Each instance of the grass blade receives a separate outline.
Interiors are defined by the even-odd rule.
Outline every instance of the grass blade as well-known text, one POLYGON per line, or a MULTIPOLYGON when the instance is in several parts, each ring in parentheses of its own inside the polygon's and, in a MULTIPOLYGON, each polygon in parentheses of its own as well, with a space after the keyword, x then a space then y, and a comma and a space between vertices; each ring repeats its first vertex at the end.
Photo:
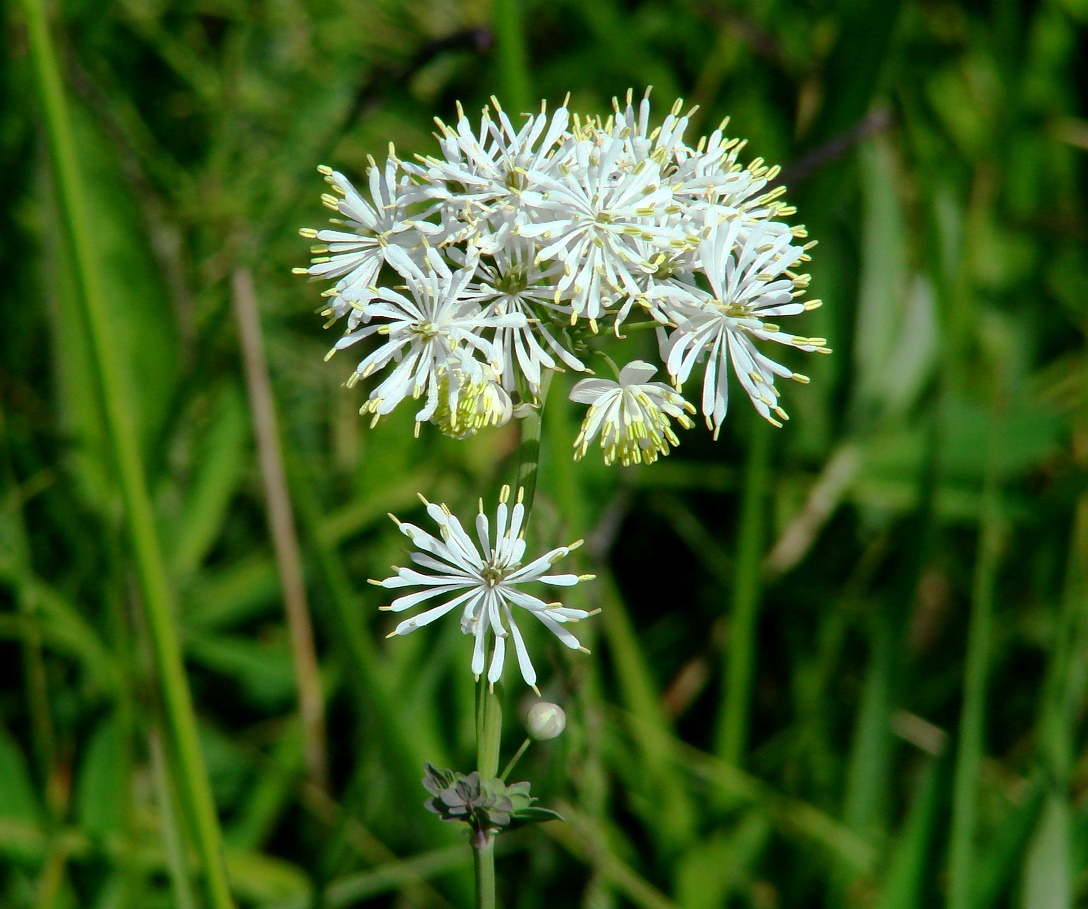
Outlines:
POLYGON ((119 365, 113 361, 108 339, 102 281, 94 247, 69 112, 42 1, 24 0, 31 48, 56 174, 66 230, 75 262, 75 274, 86 321, 95 383, 100 395, 111 451, 125 506, 130 543, 140 586, 168 723, 180 758, 180 776, 177 782, 190 812, 210 902, 217 909, 233 907, 223 862, 218 822, 197 733, 197 724, 172 615, 172 598, 157 532, 132 414, 123 396, 119 365))

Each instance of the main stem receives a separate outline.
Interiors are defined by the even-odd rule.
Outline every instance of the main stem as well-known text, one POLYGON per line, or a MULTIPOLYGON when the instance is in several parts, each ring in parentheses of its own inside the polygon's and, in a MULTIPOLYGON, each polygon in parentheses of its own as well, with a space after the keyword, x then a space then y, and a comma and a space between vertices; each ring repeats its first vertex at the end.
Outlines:
POLYGON ((496 888, 494 851, 495 845, 495 835, 487 831, 474 834, 474 860, 476 889, 477 899, 476 903, 477 909, 496 909, 496 888))
MULTIPOLYGON (((501 685, 492 686, 484 675, 477 682, 476 714, 477 734, 477 769, 482 779, 494 779, 498 774, 502 721, 501 685)), ((493 831, 476 831, 473 840, 477 909, 496 909, 496 894, 494 840, 493 831)))
MULTIPOLYGON (((493 686, 482 675, 477 681, 476 705, 477 769, 482 779, 492 779, 498 777, 502 723, 501 683, 493 686)), ((539 395, 540 405, 520 421, 521 439, 518 453, 517 488, 521 490, 526 513, 523 528, 527 526, 535 495, 538 472, 543 408, 552 374, 547 371, 542 380, 539 395)), ((495 837, 491 831, 476 831, 473 841, 477 909, 496 909, 496 887, 494 845, 495 837)))
POLYGON ((516 487, 522 491, 525 514, 523 526, 527 528, 535 496, 539 467, 543 412, 552 377, 551 371, 545 371, 542 377, 538 394, 539 405, 520 421, 520 443, 518 451, 518 466, 516 478, 516 487))

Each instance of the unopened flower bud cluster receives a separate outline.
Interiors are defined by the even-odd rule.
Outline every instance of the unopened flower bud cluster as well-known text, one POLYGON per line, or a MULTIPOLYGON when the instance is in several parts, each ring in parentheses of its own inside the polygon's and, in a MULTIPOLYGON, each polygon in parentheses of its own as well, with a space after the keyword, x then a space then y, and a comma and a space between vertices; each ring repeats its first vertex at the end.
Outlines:
POLYGON ((672 423, 687 429, 697 408, 716 437, 726 415, 731 370, 759 413, 774 424, 784 420, 776 379, 808 380, 767 356, 756 342, 774 342, 806 351, 828 352, 824 340, 785 332, 777 321, 820 305, 803 299, 810 278, 799 270, 808 260, 805 229, 784 222, 794 211, 781 200, 782 188, 772 185, 779 171, 757 159, 741 164, 742 142, 724 136, 725 124, 693 145, 683 139, 689 118, 677 101, 659 128, 651 128, 648 97, 635 104, 629 94, 609 118, 572 116, 565 105, 512 121, 495 100, 474 124, 460 111, 453 125, 437 121, 440 154, 402 161, 392 148, 382 164, 371 159, 365 193, 336 170, 319 168, 331 189, 322 200, 335 213, 331 228, 301 232, 314 242, 312 265, 295 271, 334 283, 325 293, 328 324, 344 318, 347 328, 333 351, 359 344, 365 352, 348 384, 366 380, 370 391, 361 411, 379 420, 408 398, 422 401, 415 423, 431 422, 458 438, 505 422, 535 405, 551 371, 589 372, 589 355, 607 341, 621 350, 622 326, 636 313, 656 329, 659 364, 634 361, 619 369, 615 381, 591 377, 575 385, 571 398, 590 407, 574 448, 579 458, 598 437, 607 463, 649 463, 678 443, 672 423), (697 407, 681 391, 698 367, 702 378, 697 407), (662 368, 671 385, 648 380, 662 368))

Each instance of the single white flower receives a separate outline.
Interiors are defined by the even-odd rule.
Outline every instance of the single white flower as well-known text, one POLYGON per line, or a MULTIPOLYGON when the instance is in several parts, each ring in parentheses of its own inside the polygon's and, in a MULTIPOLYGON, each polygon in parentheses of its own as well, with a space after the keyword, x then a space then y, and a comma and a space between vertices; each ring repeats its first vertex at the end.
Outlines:
POLYGON ((475 256, 470 256, 464 268, 454 272, 436 250, 428 248, 422 269, 402 250, 391 248, 388 253, 390 264, 406 279, 410 297, 388 287, 379 288, 376 299, 367 306, 371 322, 344 335, 333 349, 340 350, 376 334, 385 341, 362 360, 347 384, 352 385, 392 363, 396 364, 387 377, 373 390, 360 412, 374 414, 374 421, 391 412, 406 397, 420 398, 426 392, 426 403, 416 416, 417 426, 433 417, 438 407, 440 391, 444 392, 450 412, 458 411, 461 381, 441 383, 444 375, 462 374, 474 383, 482 378, 480 357, 499 368, 497 350, 484 336, 485 331, 525 321, 520 313, 491 317, 474 302, 460 297, 475 271, 475 256))
POLYGON ((520 325, 510 324, 497 328, 494 341, 502 356, 501 382, 507 392, 515 389, 518 372, 522 375, 531 394, 539 393, 543 370, 558 370, 557 360, 578 373, 585 370, 584 364, 563 345, 541 317, 551 305, 555 275, 560 269, 555 266, 545 269, 534 261, 535 248, 525 239, 510 237, 506 246, 496 249, 493 256, 481 258, 476 274, 477 280, 468 286, 463 296, 489 309, 494 315, 523 314, 525 321, 520 325))
POLYGON ((626 105, 621 111, 618 98, 613 98, 614 117, 613 136, 625 144, 627 151, 625 157, 632 166, 645 159, 652 158, 660 164, 667 175, 675 168, 675 160, 688 149, 681 140, 694 109, 682 115, 683 99, 677 99, 660 127, 650 128, 650 105, 648 88, 639 105, 637 114, 633 105, 633 91, 627 90, 626 105))
POLYGON ((458 120, 451 126, 436 118, 443 157, 429 156, 405 167, 419 182, 422 195, 441 204, 444 242, 458 242, 477 237, 485 240, 490 233, 500 246, 509 235, 514 220, 506 215, 520 209, 520 193, 532 184, 534 175, 548 171, 556 165, 560 149, 570 137, 567 128, 569 113, 563 105, 549 115, 544 104, 537 115, 528 115, 517 129, 493 96, 494 116, 490 107, 484 108, 476 131, 458 103, 458 120))
POLYGON ((677 203, 683 208, 687 231, 705 238, 709 228, 727 218, 740 218, 749 228, 762 221, 771 221, 794 214, 795 210, 780 199, 786 188, 780 185, 768 188, 781 171, 778 166, 767 166, 761 157, 741 166, 738 159, 747 141, 726 137, 723 132, 728 123, 728 117, 711 135, 700 142, 696 150, 682 145, 677 154, 677 166, 669 176, 677 203))
POLYGON ((646 158, 627 173, 619 169, 619 160, 626 150, 623 142, 607 135, 598 141, 586 138, 573 143, 571 157, 561 164, 555 176, 540 174, 522 195, 532 223, 518 224, 516 232, 539 243, 538 262, 561 261, 564 271, 555 287, 554 302, 568 304, 573 324, 583 314, 592 324, 604 314, 618 294, 635 296, 640 290, 636 275, 654 270, 632 241, 635 236, 658 248, 677 248, 688 244, 683 231, 659 216, 668 213, 674 197, 656 162, 646 158))
POLYGON ((535 582, 567 588, 593 576, 549 573, 557 562, 582 544, 580 540, 567 546, 558 547, 525 564, 526 545, 523 536, 524 507, 520 491, 513 505, 509 504, 510 486, 503 486, 493 528, 481 504, 475 523, 475 540, 446 507, 424 501, 428 515, 439 527, 439 536, 392 518, 417 549, 409 557, 421 569, 400 567, 392 577, 370 583, 389 589, 413 587, 423 588, 400 596, 382 610, 400 612, 433 600, 443 601, 398 624, 389 637, 408 634, 460 607, 462 632, 475 638, 470 669, 478 679, 484 672, 489 635, 494 637, 494 647, 486 678, 493 685, 502 675, 508 638, 512 639, 522 677, 535 690, 537 677, 511 606, 527 610, 570 649, 584 649, 565 625, 588 617, 593 613, 544 601, 522 590, 523 585, 535 582))
POLYGON ((408 218, 408 210, 412 197, 407 176, 400 172, 401 162, 391 154, 382 169, 370 158, 367 172, 371 201, 365 199, 344 175, 325 166, 317 168, 334 192, 322 195, 324 205, 344 218, 330 220, 338 229, 303 229, 300 235, 320 242, 310 249, 314 256, 310 267, 294 269, 296 273, 309 275, 313 279, 336 279, 336 284, 324 294, 332 299, 323 314, 335 320, 350 312, 349 331, 366 318, 365 304, 376 295, 375 284, 383 264, 388 261, 388 251, 393 248, 416 249, 422 246, 426 237, 435 233, 439 227, 419 218, 408 218))
POLYGON ((571 389, 570 400, 590 406, 574 444, 576 461, 583 457, 592 441, 600 434, 605 465, 610 465, 617 460, 623 465, 654 462, 659 454, 665 455, 680 442, 671 427, 670 416, 686 429, 694 425, 688 414, 694 414, 696 409, 665 383, 648 381, 658 370, 644 361, 632 361, 619 370, 619 382, 595 378, 581 380, 571 389))
POLYGON ((697 362, 706 361, 700 409, 716 439, 728 408, 728 362, 760 415, 775 425, 789 418, 778 404, 779 396, 774 384, 776 376, 807 384, 809 379, 770 359, 755 346, 755 339, 770 340, 805 351, 829 353, 824 339, 788 334, 768 319, 797 314, 820 306, 818 300, 803 302, 798 299, 807 285, 808 275, 795 275, 790 269, 806 259, 804 248, 791 245, 792 233, 761 223, 748 232, 741 218, 717 224, 699 248, 699 269, 710 283, 711 291, 674 284, 657 292, 670 321, 677 325, 663 345, 662 354, 668 371, 678 384, 685 383, 697 362))

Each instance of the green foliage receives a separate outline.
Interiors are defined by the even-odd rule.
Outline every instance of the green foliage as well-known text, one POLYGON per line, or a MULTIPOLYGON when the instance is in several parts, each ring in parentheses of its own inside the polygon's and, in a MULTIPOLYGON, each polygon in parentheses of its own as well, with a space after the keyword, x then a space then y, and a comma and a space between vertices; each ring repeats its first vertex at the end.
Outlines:
MULTIPOLYGON (((569 460, 576 419, 558 376, 544 420, 539 488, 530 533, 543 546, 585 536, 580 565, 599 579, 571 590, 570 606, 604 611, 584 626, 592 657, 539 646, 543 694, 569 713, 565 735, 533 746, 517 770, 566 819, 498 837, 500 906, 878 908, 1055 909, 1088 901, 1088 346, 1084 2, 787 3, 694 4, 662 0, 482 4, 468 1, 96 3, 62 0, 49 6, 75 135, 111 358, 141 457, 236 902, 245 907, 471 906, 472 870, 462 827, 437 823, 415 803, 421 765, 470 767, 475 756, 470 641, 437 626, 387 643, 383 592, 364 583, 401 559, 402 539, 385 515, 419 519, 418 492, 467 512, 515 473, 517 435, 511 426, 460 443, 413 429, 409 414, 366 426, 346 358, 321 362, 334 337, 320 332, 318 289, 289 274, 308 257, 296 229, 321 222, 319 162, 356 177, 394 141, 401 155, 432 152, 431 119, 521 94, 606 113, 611 96, 652 83, 658 112, 679 95, 700 106, 690 130, 699 136, 727 114, 750 154, 783 164, 789 199, 814 239, 811 292, 826 302, 803 327, 836 350, 812 365, 812 385, 785 389, 792 422, 760 439, 751 414, 736 405, 716 445, 697 427, 658 465, 620 470, 569 460), (316 634, 326 733, 316 740, 297 709, 296 641, 283 615, 283 552, 272 545, 252 406, 232 303, 240 273, 254 277, 307 599, 316 634)), ((24 4, 5 4, 0 70, 0 718, 0 906, 113 909, 205 906, 199 853, 126 527, 45 113, 37 99, 24 4)), ((519 744, 510 691, 503 759, 519 744)))

